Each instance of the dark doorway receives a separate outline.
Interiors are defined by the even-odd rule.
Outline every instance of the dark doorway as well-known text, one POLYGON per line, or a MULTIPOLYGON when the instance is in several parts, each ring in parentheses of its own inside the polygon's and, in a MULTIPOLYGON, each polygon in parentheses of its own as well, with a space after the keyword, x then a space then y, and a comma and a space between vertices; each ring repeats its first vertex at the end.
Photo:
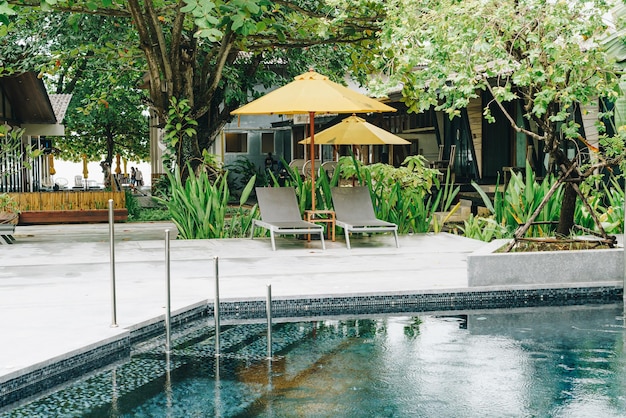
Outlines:
MULTIPOLYGON (((512 166, 512 146, 511 142, 512 134, 512 130, 509 122, 499 107, 491 100, 491 96, 487 92, 483 96, 483 108, 489 104, 489 108, 495 120, 494 124, 483 120, 482 124, 483 142, 482 146, 483 157, 482 161, 483 167, 483 179, 489 181, 495 181, 499 173, 501 180, 503 173, 503 167, 508 167, 512 166)), ((509 102, 503 104, 508 113, 512 115, 513 107, 509 102)))
POLYGON ((467 183, 471 180, 477 179, 477 169, 474 146, 472 140, 470 132, 469 120, 466 109, 463 109, 460 117, 456 117, 451 120, 446 118, 444 128, 444 159, 450 158, 451 145, 456 145, 453 168, 456 175, 456 182, 467 183))

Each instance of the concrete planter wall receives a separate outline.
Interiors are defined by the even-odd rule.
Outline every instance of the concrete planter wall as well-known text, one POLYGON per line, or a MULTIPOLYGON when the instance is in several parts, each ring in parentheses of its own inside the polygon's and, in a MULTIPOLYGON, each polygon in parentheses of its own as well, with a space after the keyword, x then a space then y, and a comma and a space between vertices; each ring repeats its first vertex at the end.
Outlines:
POLYGON ((594 283, 620 281, 624 281, 624 253, 623 248, 591 250, 555 251, 508 253, 494 253, 510 240, 496 240, 469 255, 467 260, 468 276, 468 283, 470 287, 486 286, 500 286, 557 284, 578 283, 594 283))

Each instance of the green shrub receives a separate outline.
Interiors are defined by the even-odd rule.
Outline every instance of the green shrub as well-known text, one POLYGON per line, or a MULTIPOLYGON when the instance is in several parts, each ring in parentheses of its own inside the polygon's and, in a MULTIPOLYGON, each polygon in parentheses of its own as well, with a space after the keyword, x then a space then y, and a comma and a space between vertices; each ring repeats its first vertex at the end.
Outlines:
MULTIPOLYGON (((476 182, 472 184, 482 197, 484 204, 492 214, 491 221, 474 218, 462 228, 465 236, 482 240, 513 237, 514 231, 518 226, 527 222, 547 193, 553 186, 557 180, 556 176, 551 175, 538 182, 533 171, 527 163, 525 176, 519 173, 513 175, 504 192, 496 191, 493 203, 476 182), (498 229, 494 229, 493 221, 498 225, 498 229), (486 230, 480 232, 481 227, 486 230)), ((615 178, 611 177, 609 185, 602 183, 602 188, 594 187, 583 187, 588 203, 598 216, 602 226, 608 234, 621 233, 624 229, 624 192, 615 178)), ((553 235, 560 215, 563 187, 559 187, 542 209, 535 222, 547 222, 532 227, 526 235, 535 237, 544 237, 553 235)), ((576 204, 574 220, 576 225, 599 232, 597 227, 588 209, 579 198, 576 204)), ((574 233, 584 233, 579 230, 574 233)), ((496 183, 496 190, 500 189, 496 183)))
POLYGON ((136 221, 139 217, 141 212, 141 208, 139 204, 138 200, 133 194, 131 190, 125 189, 125 200, 126 208, 128 212, 128 221, 136 221))
MULTIPOLYGON (((586 192, 589 194, 588 201, 590 205, 596 213, 601 224, 607 234, 612 234, 623 233, 624 229, 624 191, 615 177, 611 177, 608 184, 602 183, 602 188, 592 187, 586 192)), ((576 224, 598 232, 599 232, 589 211, 579 200, 578 200, 575 215, 576 224)))
POLYGON ((438 178, 441 173, 437 170, 428 168, 426 159, 420 155, 407 157, 399 168, 386 164, 380 164, 364 165, 353 157, 345 157, 340 160, 339 170, 343 178, 357 178, 360 184, 365 185, 369 188, 377 215, 380 219, 397 224, 399 233, 421 233, 431 231, 439 232, 440 228, 436 216, 436 211, 449 211, 460 187, 453 187, 450 181, 450 173, 446 172, 446 180, 442 188, 438 178))
POLYGON ((475 217, 473 214, 468 219, 464 221, 464 225, 459 227, 465 237, 479 240, 489 242, 495 239, 510 238, 512 235, 505 225, 500 224, 492 217, 475 217))
MULTIPOLYGON (((493 203, 483 190, 473 181, 473 186, 482 197, 484 205, 488 208, 497 224, 509 231, 507 235, 511 236, 517 227, 528 220, 557 180, 553 175, 546 176, 541 182, 537 182, 531 167, 527 163, 525 173, 513 173, 503 193, 497 181, 493 203)), ((563 192, 561 185, 542 209, 535 222, 557 222, 560 215, 560 204, 563 192)), ((546 224, 533 226, 528 232, 528 236, 541 237, 552 235, 556 225, 546 224)))
POLYGON ((240 156, 233 162, 224 167, 228 170, 228 178, 229 186, 232 191, 242 191, 254 176, 255 179, 255 186, 262 187, 267 186, 270 180, 267 172, 263 169, 259 168, 246 157, 240 156))
POLYGON ((168 221, 172 219, 171 215, 169 211, 166 207, 158 207, 156 208, 142 208, 139 213, 139 215, 132 221, 143 222, 168 221))
MULTIPOLYGON (((206 170, 200 169, 198 173, 194 173, 188 165, 189 173, 184 185, 181 178, 180 171, 177 167, 174 172, 167 174, 170 184, 171 196, 167 198, 156 198, 168 208, 173 222, 177 226, 180 238, 185 239, 231 238, 234 230, 243 235, 249 231, 233 227, 227 223, 227 215, 230 193, 227 182, 227 173, 219 174, 215 180, 211 182, 206 170)), ((256 214, 256 207, 248 212, 241 211, 238 215, 245 219, 237 221, 238 225, 249 228, 252 219, 256 214)), ((254 185, 254 176, 243 191, 240 201, 240 207, 245 203, 254 185)))

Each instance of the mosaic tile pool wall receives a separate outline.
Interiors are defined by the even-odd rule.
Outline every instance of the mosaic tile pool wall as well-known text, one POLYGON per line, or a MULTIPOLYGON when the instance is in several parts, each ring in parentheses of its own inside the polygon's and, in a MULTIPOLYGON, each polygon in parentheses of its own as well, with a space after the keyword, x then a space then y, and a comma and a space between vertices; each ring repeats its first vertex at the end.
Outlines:
MULTIPOLYGON (((410 294, 356 295, 349 297, 322 297, 272 300, 272 313, 274 318, 321 317, 325 316, 417 312, 469 310, 527 307, 563 306, 589 304, 608 304, 623 301, 623 290, 621 286, 602 286, 596 287, 528 289, 510 290, 468 291, 410 294)), ((65 358, 0 382, 0 410, 20 401, 117 361, 128 358, 134 345, 165 332, 163 319, 157 318, 152 321, 129 329, 128 336, 74 356, 65 358)), ((230 301, 220 303, 221 318, 225 321, 234 322, 266 317, 266 300, 230 301)), ((213 303, 200 303, 172 317, 172 328, 180 327, 189 322, 204 317, 213 317, 213 303)))

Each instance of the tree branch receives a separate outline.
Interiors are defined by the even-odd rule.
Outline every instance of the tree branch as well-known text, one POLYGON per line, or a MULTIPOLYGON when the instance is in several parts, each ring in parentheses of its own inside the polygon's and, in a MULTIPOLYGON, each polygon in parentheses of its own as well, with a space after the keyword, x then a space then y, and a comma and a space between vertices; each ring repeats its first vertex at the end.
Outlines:
MULTIPOLYGON (((150 31, 147 25, 138 0, 128 0, 128 6, 138 32, 140 43, 140 47, 144 52, 146 58, 150 80, 149 84, 150 96, 152 102, 156 109, 166 109, 168 105, 164 102, 162 92, 162 82, 160 74, 161 63, 159 57, 154 50, 153 42, 150 31)), ((164 115, 158 115, 162 117, 164 115)))
MULTIPOLYGON (((131 15, 127 9, 119 7, 109 7, 92 9, 82 6, 66 6, 58 4, 54 6, 54 10, 71 13, 76 13, 94 15, 116 17, 131 17, 131 15)), ((30 0, 25 1, 19 0, 7 0, 7 3, 16 6, 30 8, 38 8, 42 5, 40 0, 30 0)))
POLYGON ((486 76, 483 77, 486 83, 487 87, 491 94, 494 99, 494 101, 500 109, 509 122, 512 128, 518 133, 522 133, 535 139, 543 141, 545 137, 533 132, 523 128, 519 127, 512 117, 504 107, 500 101, 495 98, 495 93, 486 76))
POLYGON ((356 43, 368 40, 372 40, 376 36, 364 36, 353 38, 330 38, 322 40, 317 39, 315 40, 295 40, 292 42, 281 42, 272 37, 251 35, 247 38, 262 41, 246 48, 249 51, 256 51, 271 48, 303 48, 316 45, 335 44, 347 44, 356 43))
POLYGON ((203 101, 203 105, 195 111, 193 117, 197 119, 199 117, 207 113, 209 109, 209 99, 217 89, 222 78, 223 71, 228 59, 230 51, 234 44, 237 38, 235 33, 229 30, 223 37, 214 68, 209 79, 203 101))

